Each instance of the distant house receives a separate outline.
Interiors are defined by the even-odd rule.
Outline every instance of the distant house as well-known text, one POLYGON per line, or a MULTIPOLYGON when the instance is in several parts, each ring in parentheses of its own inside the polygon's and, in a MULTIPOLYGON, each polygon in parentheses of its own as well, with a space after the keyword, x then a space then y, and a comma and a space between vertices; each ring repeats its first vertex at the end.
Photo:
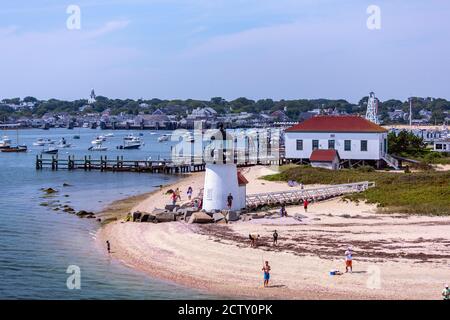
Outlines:
POLYGON ((437 152, 445 152, 450 153, 450 138, 445 138, 447 139, 437 140, 433 141, 433 150, 437 152))
POLYGON ((312 167, 316 167, 323 168, 331 170, 338 170, 340 165, 340 160, 339 155, 337 151, 333 149, 317 149, 312 152, 310 157, 309 160, 312 167))
POLYGON ((286 158, 295 161, 309 161, 313 151, 319 149, 333 149, 337 151, 340 158, 344 164, 351 166, 357 164, 371 164, 379 167, 384 163, 397 168, 397 162, 388 155, 388 142, 387 137, 388 131, 384 128, 359 116, 336 116, 324 115, 311 118, 289 128, 285 132, 285 150, 286 158))

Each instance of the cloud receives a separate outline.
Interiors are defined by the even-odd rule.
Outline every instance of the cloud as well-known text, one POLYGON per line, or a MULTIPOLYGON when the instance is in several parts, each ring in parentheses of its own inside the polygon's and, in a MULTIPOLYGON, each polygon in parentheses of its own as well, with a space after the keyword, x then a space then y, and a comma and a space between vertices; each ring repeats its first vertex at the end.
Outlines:
POLYGON ((86 32, 86 36, 89 38, 95 38, 120 30, 124 29, 130 24, 130 20, 116 20, 112 21, 109 21, 99 28, 95 30, 86 32))

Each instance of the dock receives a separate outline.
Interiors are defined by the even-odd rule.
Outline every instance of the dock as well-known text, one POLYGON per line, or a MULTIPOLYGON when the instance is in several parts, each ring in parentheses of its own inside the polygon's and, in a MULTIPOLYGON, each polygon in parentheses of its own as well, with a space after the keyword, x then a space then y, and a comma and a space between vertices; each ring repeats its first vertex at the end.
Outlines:
POLYGON ((62 169, 67 170, 83 170, 87 171, 98 170, 102 172, 108 171, 115 172, 138 172, 155 173, 174 174, 183 173, 205 171, 205 163, 174 163, 173 161, 165 160, 124 160, 123 156, 118 156, 112 159, 105 156, 101 156, 100 159, 94 159, 90 156, 85 156, 81 159, 77 159, 73 156, 69 156, 66 158, 59 158, 55 155, 50 158, 45 158, 38 155, 36 157, 36 169, 41 170, 45 168, 50 168, 53 170, 58 170, 62 169))
POLYGON ((263 193, 247 195, 246 198, 246 203, 247 209, 257 209, 266 206, 278 206, 282 204, 293 205, 302 204, 304 200, 312 201, 314 202, 324 200, 343 195, 348 194, 362 192, 370 188, 375 186, 375 182, 363 181, 363 182, 343 184, 316 188, 287 191, 263 193))
MULTIPOLYGON (((36 155, 36 159, 35 164, 36 170, 41 170, 45 168, 53 170, 82 170, 89 171, 98 170, 102 172, 110 171, 113 172, 132 172, 151 173, 178 174, 196 172, 200 172, 205 170, 206 164, 203 160, 195 157, 179 159, 177 161, 164 159, 160 160, 124 160, 123 156, 118 156, 115 158, 109 158, 106 156, 100 156, 100 158, 94 159, 89 155, 78 159, 70 155, 66 158, 60 158, 56 155, 49 157, 44 157, 41 155, 36 155)), ((235 158, 238 167, 252 166, 258 164, 264 164, 268 165, 279 164, 279 160, 273 159, 259 159, 243 163, 237 163, 235 158)))

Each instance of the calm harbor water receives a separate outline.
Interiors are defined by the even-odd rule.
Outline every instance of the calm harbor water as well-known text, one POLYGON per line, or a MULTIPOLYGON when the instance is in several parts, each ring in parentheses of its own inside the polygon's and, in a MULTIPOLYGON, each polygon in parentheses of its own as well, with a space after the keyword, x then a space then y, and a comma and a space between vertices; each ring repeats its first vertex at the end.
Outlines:
MULTIPOLYGON (((106 154, 110 159, 122 154, 125 159, 142 159, 164 157, 169 158, 171 142, 158 143, 157 139, 162 132, 152 134, 148 131, 141 131, 145 146, 139 150, 117 150, 116 146, 121 144, 123 137, 134 132, 128 131, 114 131, 114 137, 108 138, 104 145, 110 149, 106 152, 90 152, 86 150, 97 135, 109 133, 105 131, 86 129, 52 129, 48 131, 36 130, 20 130, 19 142, 28 146, 29 150, 26 154, 0 153, 0 299, 154 299, 211 298, 211 296, 170 283, 157 280, 131 269, 112 259, 95 245, 94 237, 99 225, 92 219, 82 219, 66 213, 59 213, 39 204, 47 201, 41 188, 51 187, 60 191, 52 199, 71 206, 78 210, 98 211, 113 200, 153 190, 155 186, 175 181, 176 177, 154 174, 85 172, 81 170, 70 172, 63 170, 53 172, 49 170, 35 171, 35 155, 41 153, 42 147, 33 146, 33 142, 40 138, 49 138, 57 141, 63 137, 75 146, 67 149, 60 149, 59 158, 74 154, 77 158, 89 154, 96 158, 106 154), (66 271, 69 265, 79 266, 81 271, 81 290, 69 290, 65 284, 69 275, 66 271), (81 139, 74 140, 73 135, 80 135, 81 139), (63 183, 69 183, 70 187, 63 187, 63 183)), ((16 131, 0 132, 9 136, 15 145, 16 131)))

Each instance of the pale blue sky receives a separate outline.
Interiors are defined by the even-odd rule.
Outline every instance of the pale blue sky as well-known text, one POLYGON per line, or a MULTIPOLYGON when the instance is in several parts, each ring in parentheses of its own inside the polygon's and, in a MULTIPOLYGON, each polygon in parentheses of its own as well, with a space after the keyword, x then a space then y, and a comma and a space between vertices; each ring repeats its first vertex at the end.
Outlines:
POLYGON ((188 98, 207 99, 216 96, 232 99, 242 96, 255 99, 342 98, 355 102, 372 90, 383 100, 394 98, 403 99, 410 95, 450 98, 450 1, 444 0, 334 0, 146 0, 40 1, 0 0, 0 98, 31 95, 44 99, 52 97, 67 99, 85 98, 93 86, 98 94, 114 98, 188 98), (66 9, 71 3, 81 7, 81 30, 68 30, 66 9), (381 30, 367 30, 367 7, 373 3, 381 8, 381 30))

